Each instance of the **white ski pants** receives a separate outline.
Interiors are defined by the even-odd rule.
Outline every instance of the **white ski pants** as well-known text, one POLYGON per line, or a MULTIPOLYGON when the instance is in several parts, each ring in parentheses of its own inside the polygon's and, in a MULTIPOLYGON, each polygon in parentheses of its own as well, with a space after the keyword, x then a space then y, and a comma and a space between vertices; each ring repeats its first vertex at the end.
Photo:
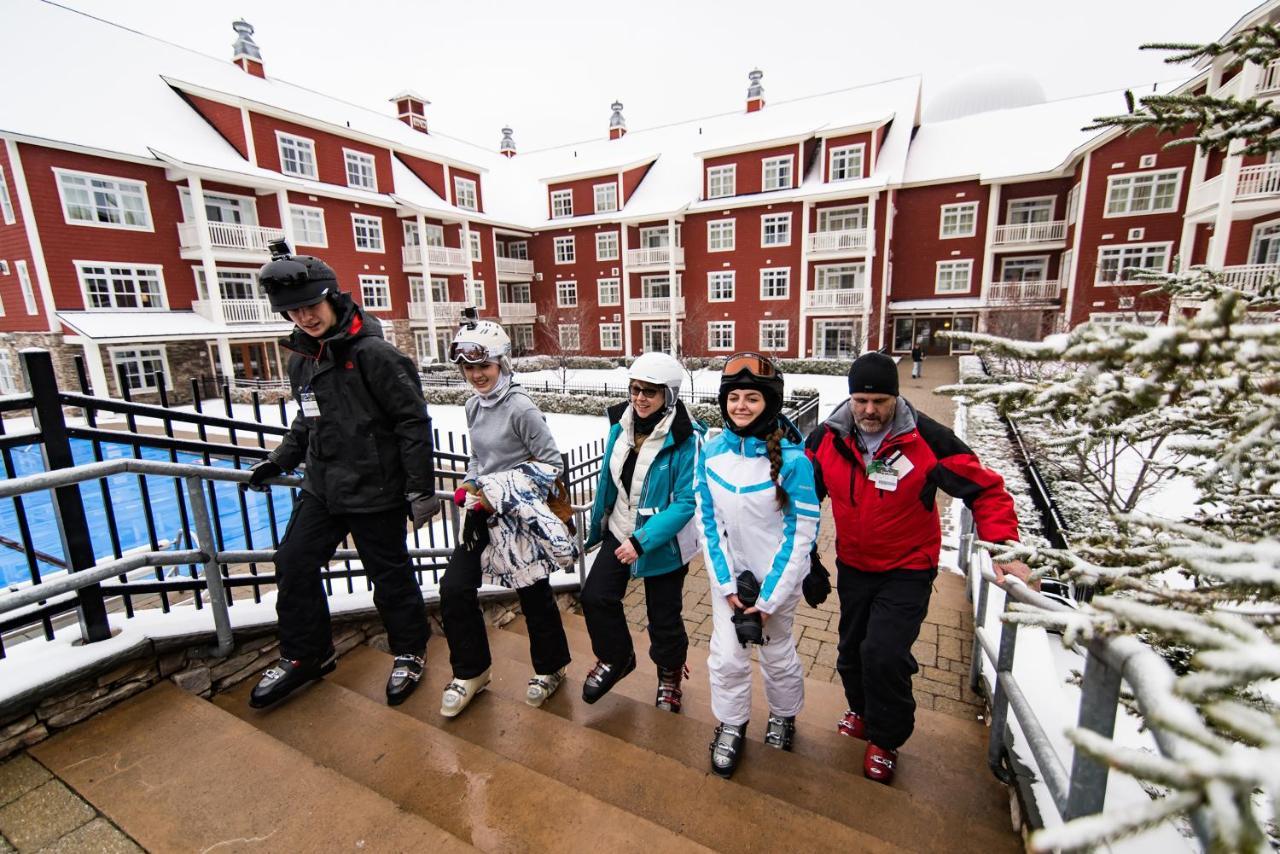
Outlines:
POLYGON ((787 717, 796 716, 804 705, 803 669, 792 633, 795 610, 802 594, 798 587, 794 595, 771 615, 764 626, 765 646, 744 648, 738 644, 732 618, 733 610, 727 599, 712 591, 713 626, 708 667, 710 677, 712 710, 719 722, 736 725, 746 723, 751 715, 752 669, 752 649, 758 650, 766 696, 771 714, 787 717))

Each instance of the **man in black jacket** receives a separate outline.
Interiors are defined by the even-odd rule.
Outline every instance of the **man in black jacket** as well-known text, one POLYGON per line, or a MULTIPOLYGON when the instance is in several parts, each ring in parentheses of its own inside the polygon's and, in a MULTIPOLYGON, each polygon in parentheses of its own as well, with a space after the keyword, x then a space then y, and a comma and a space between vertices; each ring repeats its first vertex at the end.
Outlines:
POLYGON ((374 587, 373 600, 386 628, 395 663, 385 691, 389 705, 398 705, 412 693, 422 676, 429 625, 406 545, 406 508, 418 525, 438 512, 430 421, 414 363, 383 339, 378 319, 364 314, 348 295, 338 291, 335 272, 318 258, 291 255, 283 244, 273 247, 273 260, 262 268, 258 277, 274 308, 297 325, 283 346, 292 351, 288 369, 293 395, 300 409, 282 443, 254 468, 247 488, 268 491, 267 480, 306 463, 302 488, 275 559, 281 659, 265 672, 251 694, 250 705, 259 709, 281 700, 295 689, 334 670, 336 659, 321 571, 349 532, 374 587))

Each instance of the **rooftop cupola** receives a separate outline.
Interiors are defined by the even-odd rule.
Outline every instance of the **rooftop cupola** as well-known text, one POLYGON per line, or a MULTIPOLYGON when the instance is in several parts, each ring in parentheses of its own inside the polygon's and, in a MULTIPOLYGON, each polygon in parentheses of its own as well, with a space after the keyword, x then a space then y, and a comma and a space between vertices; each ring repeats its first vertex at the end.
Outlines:
POLYGON ((411 90, 405 90, 393 96, 388 100, 396 104, 398 118, 412 128, 424 133, 428 133, 428 126, 424 108, 431 103, 426 98, 411 90))
POLYGON ((246 21, 238 20, 232 23, 233 30, 237 33, 237 38, 233 45, 233 62, 249 74, 265 79, 265 72, 260 49, 253 39, 254 27, 246 21))
POLYGON ((514 130, 508 126, 501 129, 502 137, 500 144, 500 154, 509 158, 516 156, 516 146, 512 135, 514 130))
POLYGON ((627 132, 625 120, 622 113, 623 104, 619 101, 614 101, 611 105, 612 113, 609 124, 609 140, 618 139, 624 136, 627 132))
POLYGON ((748 73, 750 84, 747 95, 746 109, 748 113, 758 111, 762 109, 765 103, 764 96, 764 90, 760 82, 763 76, 763 72, 757 68, 748 73))

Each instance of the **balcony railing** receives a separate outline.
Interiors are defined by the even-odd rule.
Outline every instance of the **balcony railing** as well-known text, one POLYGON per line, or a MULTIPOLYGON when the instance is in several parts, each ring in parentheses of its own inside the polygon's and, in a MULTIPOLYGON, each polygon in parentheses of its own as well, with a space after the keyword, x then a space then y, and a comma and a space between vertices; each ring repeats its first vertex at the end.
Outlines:
MULTIPOLYGON (((643 316, 655 316, 662 317, 669 316, 672 311, 672 298, 666 297, 658 298, 633 298, 628 301, 628 310, 630 315, 634 317, 643 316)), ((674 309, 677 314, 684 314, 684 297, 674 297, 675 304, 674 309)))
POLYGON ((1016 304, 1057 300, 1061 290, 1060 280, 1039 280, 1037 281, 1013 281, 993 282, 988 286, 987 299, 989 303, 1016 304))
MULTIPOLYGON (((271 323, 284 321, 280 313, 272 310, 270 302, 265 299, 231 299, 223 298, 221 302, 224 322, 228 324, 271 323)), ((192 308, 194 312, 210 320, 217 321, 213 313, 213 303, 207 300, 197 300, 192 302, 192 308)))
POLYGON ((497 272, 500 274, 509 274, 527 276, 532 276, 534 272, 533 262, 529 260, 498 257, 496 260, 497 272))
MULTIPOLYGON (((209 222, 207 226, 209 241, 213 248, 239 250, 265 254, 269 252, 269 243, 274 240, 284 239, 283 229, 243 225, 231 223, 209 222)), ((180 248, 185 249, 199 248, 200 243, 198 226, 194 223, 178 222, 180 248)))
MULTIPOLYGON (((469 263, 469 259, 466 252, 460 248, 450 247, 428 246, 428 258, 433 268, 459 268, 466 269, 469 263)), ((403 264, 407 266, 418 266, 423 264, 421 246, 404 246, 402 250, 403 264)))
POLYGON ((1055 221, 1000 225, 995 228, 992 245, 1011 244, 1028 244, 1061 241, 1065 240, 1067 222, 1063 220, 1055 221))
POLYGON ((1251 293, 1257 293, 1263 285, 1276 281, 1280 276, 1280 264, 1251 264, 1227 266, 1222 269, 1221 274, 1226 285, 1251 293))
POLYGON ((820 231, 809 235, 809 252, 834 252, 838 251, 857 252, 866 252, 869 242, 869 229, 854 229, 837 231, 820 231))
POLYGON ((523 302, 499 302, 499 317, 505 320, 531 320, 536 317, 537 311, 536 304, 523 302))
POLYGON ((412 320, 429 320, 433 311, 436 322, 457 323, 460 317, 461 310, 465 304, 461 302, 438 302, 430 304, 423 302, 408 302, 409 317, 412 320))
POLYGON ((641 249, 627 250, 627 265, 633 267, 639 267, 665 265, 671 264, 674 257, 674 264, 684 264, 684 251, 683 247, 670 248, 665 246, 641 249))
POLYGON ((1242 167, 1239 172, 1236 190, 1236 198, 1273 195, 1280 194, 1280 163, 1270 163, 1258 165, 1242 167))
POLYGON ((865 290, 861 288, 851 288, 849 289, 823 289, 807 291, 805 295, 805 302, 806 308, 819 310, 830 309, 838 310, 861 311, 865 303, 865 290))
POLYGON ((1280 92, 1280 60, 1274 60, 1262 69, 1258 82, 1257 89, 1257 93, 1275 93, 1280 92))

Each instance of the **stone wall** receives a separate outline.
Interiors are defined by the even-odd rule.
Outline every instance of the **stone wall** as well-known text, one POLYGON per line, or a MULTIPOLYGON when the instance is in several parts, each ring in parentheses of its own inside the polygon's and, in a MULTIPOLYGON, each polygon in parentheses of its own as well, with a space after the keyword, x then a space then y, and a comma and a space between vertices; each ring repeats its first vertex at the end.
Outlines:
POLYGON ((75 366, 75 357, 83 355, 83 349, 77 345, 69 345, 62 343, 62 334, 17 332, 0 334, 0 350, 8 351, 18 394, 29 391, 18 351, 27 348, 42 348, 50 351, 59 388, 64 391, 80 392, 80 386, 75 366))

